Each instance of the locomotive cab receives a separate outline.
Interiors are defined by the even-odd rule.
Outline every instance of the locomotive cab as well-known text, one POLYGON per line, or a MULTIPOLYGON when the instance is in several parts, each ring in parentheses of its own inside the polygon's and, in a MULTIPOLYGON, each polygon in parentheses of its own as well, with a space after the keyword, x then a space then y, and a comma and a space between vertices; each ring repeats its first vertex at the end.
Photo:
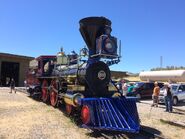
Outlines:
POLYGON ((41 56, 36 59, 38 62, 38 69, 37 76, 47 76, 51 75, 52 71, 54 67, 54 64, 56 60, 56 56, 41 56))

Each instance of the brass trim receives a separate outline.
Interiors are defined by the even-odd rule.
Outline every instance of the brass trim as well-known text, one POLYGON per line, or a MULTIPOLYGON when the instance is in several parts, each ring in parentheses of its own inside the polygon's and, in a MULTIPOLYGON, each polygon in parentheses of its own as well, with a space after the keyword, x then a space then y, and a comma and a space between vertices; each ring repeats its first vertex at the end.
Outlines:
POLYGON ((108 89, 110 91, 117 91, 116 87, 113 85, 109 84, 108 89))
POLYGON ((76 75, 68 75, 65 77, 70 78, 76 78, 78 76, 76 75))
POLYGON ((121 94, 117 92, 113 94, 112 97, 120 97, 121 95, 121 94))
POLYGON ((68 90, 75 91, 85 91, 85 86, 79 85, 68 85, 67 88, 68 86, 68 90))

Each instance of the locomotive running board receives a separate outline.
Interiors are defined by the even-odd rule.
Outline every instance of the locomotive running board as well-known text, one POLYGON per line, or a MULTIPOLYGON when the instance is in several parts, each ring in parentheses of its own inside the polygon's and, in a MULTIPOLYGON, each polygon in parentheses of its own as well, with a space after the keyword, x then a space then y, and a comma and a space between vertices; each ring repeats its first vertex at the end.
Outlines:
POLYGON ((84 106, 88 106, 90 110, 90 122, 87 123, 89 124, 83 124, 82 127, 91 129, 104 130, 108 130, 121 131, 125 132, 138 133, 140 129, 139 118, 136 105, 136 99, 134 98, 117 97, 115 98, 85 98, 81 99, 81 105, 84 106))

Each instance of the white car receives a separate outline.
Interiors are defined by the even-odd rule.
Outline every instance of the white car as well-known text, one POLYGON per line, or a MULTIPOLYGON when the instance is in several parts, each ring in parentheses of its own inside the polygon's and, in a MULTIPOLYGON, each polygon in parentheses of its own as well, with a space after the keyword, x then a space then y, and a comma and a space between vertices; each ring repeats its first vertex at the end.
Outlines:
MULTIPOLYGON (((173 97, 173 105, 177 105, 179 101, 184 101, 185 99, 185 84, 171 84, 171 89, 173 97)), ((160 91, 159 98, 159 103, 165 103, 164 96, 164 92, 163 87, 160 91)))

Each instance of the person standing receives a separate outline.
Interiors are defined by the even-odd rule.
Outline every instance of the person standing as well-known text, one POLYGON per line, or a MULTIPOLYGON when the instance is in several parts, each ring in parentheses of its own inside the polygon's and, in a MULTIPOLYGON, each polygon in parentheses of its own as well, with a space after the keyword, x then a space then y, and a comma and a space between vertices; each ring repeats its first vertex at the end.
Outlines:
POLYGON ((13 78, 12 78, 10 82, 10 92, 11 94, 13 89, 16 94, 15 86, 15 82, 13 78))
POLYGON ((127 93, 132 93, 132 92, 134 88, 134 84, 132 83, 130 83, 130 87, 129 85, 127 93))
POLYGON ((127 94, 128 88, 127 83, 122 82, 123 86, 122 84, 122 92, 123 96, 126 96, 127 94))
POLYGON ((160 91, 160 87, 159 87, 157 82, 155 82, 154 85, 153 93, 152 96, 153 102, 152 106, 154 106, 158 107, 158 99, 160 91))
POLYGON ((164 91, 165 102, 166 110, 164 111, 169 112, 171 113, 173 108, 172 107, 173 103, 172 105, 172 93, 170 88, 168 84, 166 84, 165 83, 164 88, 165 86, 164 91))
POLYGON ((122 87, 122 81, 120 80, 117 84, 116 86, 122 95, 123 92, 122 87))
POLYGON ((26 89, 27 91, 27 80, 24 80, 24 86, 26 89))

